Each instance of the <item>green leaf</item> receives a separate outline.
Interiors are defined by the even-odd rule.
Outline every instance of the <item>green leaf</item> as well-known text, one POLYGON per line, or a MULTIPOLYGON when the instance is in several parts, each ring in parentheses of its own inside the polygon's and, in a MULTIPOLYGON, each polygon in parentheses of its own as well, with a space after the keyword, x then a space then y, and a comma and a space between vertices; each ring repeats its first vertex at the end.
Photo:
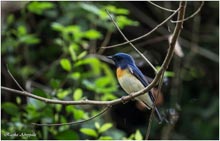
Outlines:
POLYGON ((73 113, 75 108, 74 107, 73 105, 67 105, 69 106, 65 106, 67 107, 65 108, 67 113, 71 113, 72 112, 73 113))
POLYGON ((104 132, 113 126, 112 125, 111 123, 105 123, 104 126, 103 124, 99 130, 100 133, 104 132))
POLYGON ((67 71, 70 71, 72 68, 70 61, 67 59, 65 58, 60 60, 60 64, 63 69, 67 71))
POLYGON ((100 124, 97 122, 95 122, 95 126, 97 130, 98 129, 100 128, 100 124))
POLYGON ((171 71, 165 71, 164 76, 169 77, 174 77, 175 75, 175 73, 171 71))
POLYGON ((135 140, 143 140, 143 136, 141 134, 139 130, 137 130, 135 134, 135 138, 134 136, 135 140))
POLYGON ((29 44, 27 45, 38 44, 40 41, 41 40, 34 35, 30 34, 29 34, 27 35, 23 35, 19 37, 19 42, 22 43, 29 44))
POLYGON ((62 107, 62 105, 60 104, 56 104, 55 107, 56 111, 59 112, 61 111, 62 107))
POLYGON ((28 100, 28 104, 29 104, 33 106, 35 110, 38 110, 45 107, 46 105, 44 102, 31 98, 29 99, 28 100))
POLYGON ((83 110, 79 109, 74 109, 73 111, 74 115, 74 119, 78 120, 83 118, 85 113, 83 110))
POLYGON ((64 98, 68 95, 70 94, 70 90, 59 90, 57 94, 57 96, 59 99, 63 99, 64 98))
POLYGON ((61 32, 64 30, 64 26, 59 23, 52 23, 51 26, 53 30, 61 32))
POLYGON ((75 100, 80 100, 82 97, 83 93, 82 89, 78 88, 74 91, 73 98, 75 100))
POLYGON ((67 131, 60 132, 59 131, 55 137, 55 139, 60 140, 78 140, 79 138, 78 134, 74 131, 72 130, 65 130, 67 131))
POLYGON ((120 28, 124 28, 126 26, 130 25, 137 26, 138 24, 138 22, 136 21, 132 21, 134 20, 129 19, 125 16, 117 16, 116 18, 116 22, 117 21, 120 28))
POLYGON ((30 12, 40 15, 46 10, 54 7, 54 4, 50 2, 41 2, 33 1, 35 2, 31 2, 30 5, 29 3, 27 8, 30 12))
POLYGON ((83 8, 85 10, 86 10, 94 14, 99 15, 99 10, 100 12, 99 8, 94 5, 87 3, 89 4, 85 3, 81 3, 80 5, 82 9, 83 8))
POLYGON ((84 51, 78 55, 77 59, 81 59, 87 55, 87 51, 84 51))
POLYGON ((69 47, 68 49, 70 54, 73 61, 75 61, 77 58, 75 50, 78 50, 78 45, 74 43, 72 43, 69 47))
POLYGON ((16 98, 16 102, 17 104, 21 104, 21 98, 17 96, 16 98))
POLYGON ((7 18, 7 24, 9 25, 13 23, 15 19, 14 15, 12 14, 10 14, 7 18))
POLYGON ((50 86, 51 84, 52 88, 56 88, 55 89, 59 88, 60 82, 60 81, 61 80, 52 78, 50 81, 50 86))
POLYGON ((39 88, 35 88, 32 93, 38 96, 40 96, 46 98, 47 98, 47 94, 44 92, 45 91, 39 88))
POLYGON ((105 101, 117 99, 115 98, 118 98, 114 95, 110 93, 105 93, 101 98, 101 100, 105 101))
POLYGON ((27 32, 26 27, 22 25, 20 25, 20 27, 19 25, 17 29, 18 33, 17 32, 18 36, 22 36, 26 34, 27 32))
POLYGON ((86 135, 94 137, 97 137, 98 136, 97 132, 93 129, 89 128, 81 128, 80 131, 81 132, 86 135))
POLYGON ((100 136, 98 140, 112 140, 112 137, 110 136, 101 136, 101 138, 100 136))
POLYGON ((129 14, 129 11, 127 9, 119 8, 116 7, 112 5, 107 5, 107 7, 106 5, 104 9, 106 9, 112 13, 117 14, 121 14, 125 15, 129 14))
POLYGON ((19 107, 18 109, 17 105, 14 104, 9 102, 6 102, 1 105, 3 106, 1 106, 4 111, 8 114, 16 116, 19 112, 19 107))
POLYGON ((93 29, 86 31, 84 34, 85 37, 92 40, 97 39, 99 39, 101 37, 101 33, 93 29))
POLYGON ((72 79, 78 80, 81 76, 81 73, 79 72, 75 72, 70 74, 69 75, 68 77, 72 79))

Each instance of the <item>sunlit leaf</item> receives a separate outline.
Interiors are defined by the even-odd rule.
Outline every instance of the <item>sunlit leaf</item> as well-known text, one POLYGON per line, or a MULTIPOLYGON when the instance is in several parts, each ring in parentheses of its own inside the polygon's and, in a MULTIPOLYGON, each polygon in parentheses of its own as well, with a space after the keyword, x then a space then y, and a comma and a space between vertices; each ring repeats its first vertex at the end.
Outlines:
POLYGON ((74 109, 73 111, 74 115, 74 119, 78 120, 83 118, 84 117, 84 113, 85 113, 83 110, 79 109, 74 109))
POLYGON ((114 139, 110 136, 101 136, 101 138, 100 136, 98 140, 110 140, 114 139))
POLYGON ((27 8, 30 12, 40 15, 46 10, 54 7, 54 4, 50 2, 43 2, 33 1, 35 2, 30 2, 32 3, 28 4, 27 8))
POLYGON ((70 45, 68 49, 72 59, 74 62, 77 58, 77 56, 75 51, 78 47, 78 45, 73 43, 73 44, 70 45))
POLYGON ((81 77, 81 73, 79 72, 75 72, 68 75, 70 76, 67 77, 77 80, 81 77))
POLYGON ((113 5, 107 5, 107 7, 106 5, 104 9, 106 9, 112 13, 117 14, 122 14, 126 15, 130 12, 126 9, 120 8, 118 8, 113 5))
POLYGON ((99 39, 101 37, 101 33, 93 29, 89 30, 84 33, 84 37, 88 38, 89 39, 99 39))
POLYGON ((73 95, 73 99, 76 100, 76 101, 81 99, 83 94, 83 92, 81 88, 77 88, 74 92, 73 95))
POLYGON ((113 126, 112 123, 106 123, 100 127, 99 131, 100 133, 104 132, 113 126))
POLYGON ((60 60, 60 64, 63 69, 67 71, 70 71, 72 69, 71 62, 67 59, 65 58, 60 60))
POLYGON ((97 122, 95 122, 95 126, 97 130, 98 129, 100 128, 100 124, 97 122))
POLYGON ((16 98, 16 102, 17 104, 21 104, 21 98, 17 96, 16 98))
POLYGON ((78 55, 77 59, 81 59, 87 55, 87 51, 84 51, 78 55))
POLYGON ((95 14, 98 15, 100 10, 99 9, 99 8, 94 5, 85 3, 81 3, 80 5, 83 9, 95 14))
POLYGON ((128 19, 126 16, 117 16, 116 19, 117 23, 118 21, 118 25, 120 28, 124 28, 126 26, 131 25, 136 26, 139 24, 137 23, 139 22, 128 19))
POLYGON ((59 23, 52 23, 51 25, 52 29, 57 30, 55 31, 60 31, 60 32, 64 30, 64 26, 59 23))
POLYGON ((105 93, 105 94, 101 96, 101 100, 105 101, 109 100, 113 100, 117 98, 115 95, 109 93, 105 93))
POLYGON ((27 32, 26 28, 24 27, 26 26, 20 25, 20 27, 19 25, 17 29, 18 33, 17 32, 18 36, 21 36, 26 34, 27 32))
POLYGON ((56 104, 55 107, 56 111, 59 112, 61 111, 62 107, 62 105, 60 104, 56 104))
POLYGON ((98 136, 97 132, 93 129, 89 128, 81 128, 80 131, 81 132, 86 135, 94 137, 97 137, 98 136))
POLYGON ((36 44, 40 42, 40 39, 36 37, 36 36, 31 34, 27 34, 27 35, 20 36, 19 38, 19 42, 27 44, 31 44, 29 45, 33 44, 36 44))
POLYGON ((69 113, 73 113, 75 108, 74 107, 73 105, 69 105, 65 107, 66 112, 69 113))
POLYGON ((60 99, 62 99, 69 95, 70 94, 70 90, 59 90, 57 93, 57 97, 60 99))
POLYGON ((143 136, 141 134, 139 130, 137 130, 135 134, 135 138, 134 136, 135 140, 143 140, 143 136))

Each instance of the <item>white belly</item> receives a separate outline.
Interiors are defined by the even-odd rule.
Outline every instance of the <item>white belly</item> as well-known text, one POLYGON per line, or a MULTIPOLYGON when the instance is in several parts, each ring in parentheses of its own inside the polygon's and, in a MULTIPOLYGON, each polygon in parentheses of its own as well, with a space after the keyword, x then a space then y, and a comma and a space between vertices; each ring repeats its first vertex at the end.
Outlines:
MULTIPOLYGON (((143 84, 134 76, 128 73, 128 74, 123 75, 123 76, 118 79, 119 83, 126 93, 130 94, 141 90, 145 88, 143 84)), ((148 105, 147 108, 150 109, 153 107, 153 103, 149 95, 148 94, 147 92, 146 94, 144 94, 135 98, 137 100, 142 101, 148 105), (148 107, 149 106, 151 107, 148 107)))

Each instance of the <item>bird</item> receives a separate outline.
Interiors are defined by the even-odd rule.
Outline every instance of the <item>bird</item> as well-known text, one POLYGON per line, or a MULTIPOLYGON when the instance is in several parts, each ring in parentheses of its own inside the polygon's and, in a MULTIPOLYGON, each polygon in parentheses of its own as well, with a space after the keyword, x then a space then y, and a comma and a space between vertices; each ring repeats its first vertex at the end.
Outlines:
MULTIPOLYGON (((122 88, 127 94, 131 94, 132 93, 137 92, 143 89, 149 85, 149 83, 143 74, 140 70, 136 65, 134 60, 133 57, 128 54, 124 53, 117 53, 111 56, 107 56, 107 58, 111 59, 114 63, 116 67, 116 75, 119 83, 122 88)), ((152 109, 154 106, 155 99, 151 91, 148 92, 135 98, 137 100, 143 102, 147 109, 152 110, 152 109)), ((155 114, 160 124, 162 123, 163 119, 156 106, 155 105, 155 110, 154 114, 155 114)))

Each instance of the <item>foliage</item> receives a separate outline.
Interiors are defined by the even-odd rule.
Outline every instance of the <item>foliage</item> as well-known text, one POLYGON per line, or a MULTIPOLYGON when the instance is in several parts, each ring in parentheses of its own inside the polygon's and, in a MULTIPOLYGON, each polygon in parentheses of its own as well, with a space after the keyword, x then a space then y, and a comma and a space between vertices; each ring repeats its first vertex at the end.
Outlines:
MULTIPOLYGON (((127 46, 103 50, 99 47, 123 42, 123 40, 106 13, 106 9, 111 13, 126 36, 130 39, 147 33, 165 18, 166 13, 145 2, 70 2, 58 1, 54 2, 34 1, 22 6, 9 2, 14 9, 2 13, 2 46, 1 50, 2 62, 1 79, 2 86, 18 89, 7 73, 6 65, 19 83, 27 90, 38 96, 52 99, 67 100, 78 100, 89 99, 106 101, 118 98, 125 94, 120 88, 115 77, 114 67, 106 62, 104 56, 118 52, 126 52, 134 56, 138 67, 149 77, 153 77, 154 73, 142 58, 138 56, 136 52, 127 46)), ((219 104, 218 60, 216 64, 215 53, 218 57, 219 46, 218 21, 219 16, 217 10, 219 6, 217 2, 205 2, 203 9, 198 15, 189 21, 185 21, 179 42, 185 56, 181 58, 175 54, 171 64, 165 74, 162 91, 163 95, 158 103, 161 113, 166 113, 167 109, 172 108, 176 109, 179 114, 179 119, 168 135, 167 130, 170 125, 166 124, 158 125, 153 119, 150 139, 218 139, 219 118, 218 114, 219 104), (210 17, 207 13, 214 13, 210 17)), ((105 114, 91 121, 75 125, 51 126, 34 126, 30 123, 63 123, 87 119, 97 114, 104 107, 90 106, 51 104, 47 104, 38 100, 16 95, 2 90, 2 100, 1 109, 2 113, 1 136, 3 140, 11 140, 15 139, 24 140, 28 139, 43 140, 81 140, 85 139, 110 140, 143 140, 146 130, 149 112, 132 102, 115 106, 105 114)), ((167 28, 172 31, 173 25, 168 22, 166 26, 159 27, 156 32, 139 41, 134 43, 154 65, 160 67, 166 53, 168 45, 163 36, 168 36, 167 28)), ((187 15, 194 12, 198 2, 188 2, 187 9, 187 15)), ((159 5, 177 7, 178 2, 158 2, 159 5)))
MULTIPOLYGON (((25 80, 29 78, 31 82, 40 83, 39 77, 43 77, 43 82, 46 87, 41 87, 33 88, 32 92, 37 95, 48 98, 66 100, 80 100, 86 98, 100 100, 112 100, 116 98, 117 82, 112 71, 107 64, 101 61, 96 56, 90 56, 89 52, 92 47, 91 42, 102 40, 104 35, 94 27, 89 25, 96 24, 107 31, 114 31, 113 26, 106 26, 111 24, 104 9, 109 9, 119 20, 120 25, 123 28, 129 25, 137 25, 137 22, 128 18, 129 10, 122 8, 118 8, 113 5, 103 5, 90 2, 86 3, 76 2, 39 2, 35 1, 29 3, 20 11, 19 16, 12 14, 8 15, 6 24, 3 30, 2 37, 4 41, 2 45, 2 53, 3 59, 7 64, 12 73, 17 77, 21 77, 25 80), (32 21, 35 25, 33 26, 27 21, 32 20, 29 15, 36 20, 39 16, 41 21, 32 21), (55 7, 60 7, 62 11, 58 11, 55 7), (69 15, 64 15, 66 10, 69 15), (76 23, 71 21, 77 19, 76 23), (97 23, 93 23, 95 18, 97 23), (39 72, 38 76, 34 75, 39 72)), ((4 118, 2 126, 2 139, 81 139, 82 134, 90 136, 94 139, 114 139, 106 135, 109 129, 113 126, 112 123, 106 123, 102 125, 96 121, 96 129, 84 128, 82 123, 80 127, 60 126, 59 128, 53 127, 42 127, 38 128, 29 126, 32 122, 49 123, 55 123, 59 122, 64 123, 74 119, 75 121, 89 118, 100 110, 93 106, 88 107, 82 106, 64 106, 59 104, 53 105, 48 105, 43 102, 28 97, 26 103, 24 98, 17 97, 17 103, 9 102, 2 102, 2 109, 9 119, 4 118), (26 136, 10 136, 6 134, 18 133, 19 135, 23 133, 29 133, 30 127, 36 135, 28 137, 26 136)))

